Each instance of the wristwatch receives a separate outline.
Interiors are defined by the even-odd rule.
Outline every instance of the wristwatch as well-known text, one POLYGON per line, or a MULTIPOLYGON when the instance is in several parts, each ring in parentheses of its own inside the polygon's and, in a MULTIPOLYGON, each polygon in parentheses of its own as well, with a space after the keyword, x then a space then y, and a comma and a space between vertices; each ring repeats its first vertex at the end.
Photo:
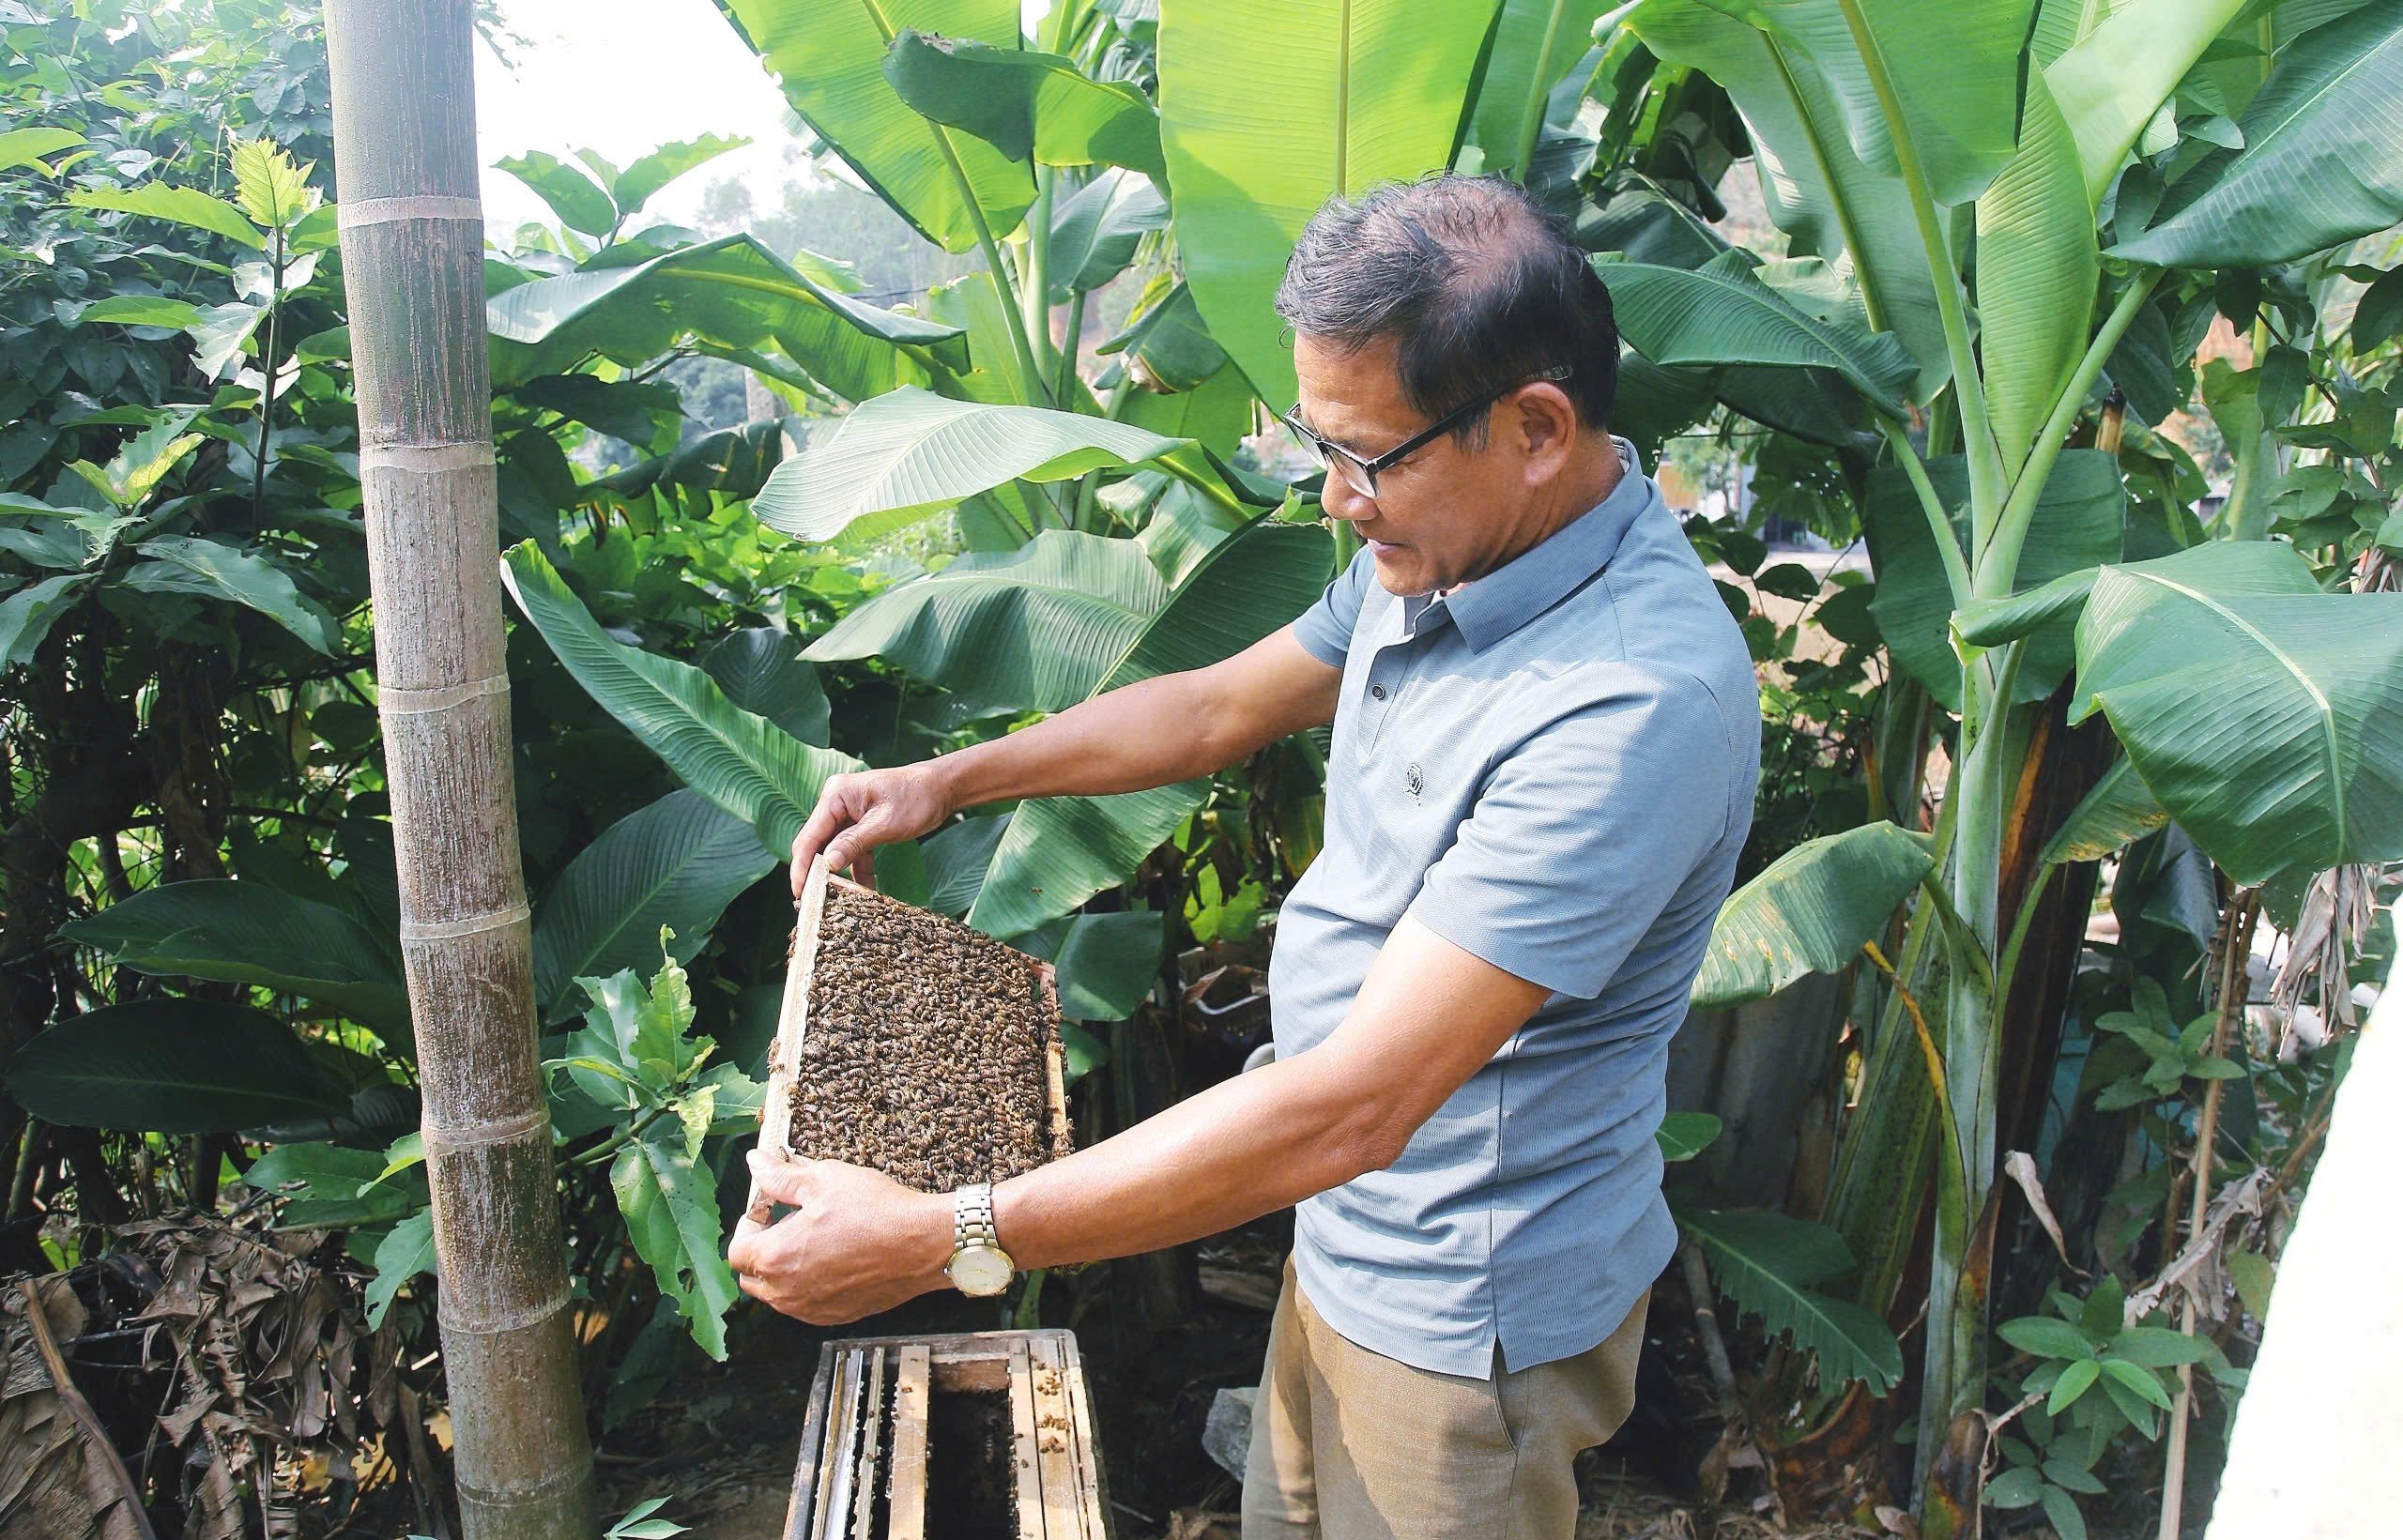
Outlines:
POLYGON ((943 1270, 960 1292, 972 1297, 990 1297, 1003 1292, 1017 1270, 1012 1260, 997 1243, 990 1183, 974 1183, 958 1189, 955 1197, 955 1251, 943 1270))

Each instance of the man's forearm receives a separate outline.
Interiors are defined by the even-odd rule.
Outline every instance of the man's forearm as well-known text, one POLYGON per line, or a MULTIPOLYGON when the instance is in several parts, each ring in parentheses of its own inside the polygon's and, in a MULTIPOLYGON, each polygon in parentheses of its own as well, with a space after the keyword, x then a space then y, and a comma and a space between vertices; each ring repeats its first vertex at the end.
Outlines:
POLYGON ((1228 732, 1209 692, 1194 674, 1173 674, 1144 680, 1100 695, 1028 728, 939 757, 929 767, 942 779, 946 800, 953 810, 1013 799, 1070 795, 1104 795, 1146 789, 1211 773, 1243 755, 1250 747, 1228 732))
POLYGON ((1393 1158, 1392 1125, 1332 1082, 1338 1078, 1306 1054, 1222 1082, 1094 1147, 996 1187, 996 1233, 1020 1268, 1054 1266, 1156 1250, 1214 1234, 1333 1187, 1393 1158))

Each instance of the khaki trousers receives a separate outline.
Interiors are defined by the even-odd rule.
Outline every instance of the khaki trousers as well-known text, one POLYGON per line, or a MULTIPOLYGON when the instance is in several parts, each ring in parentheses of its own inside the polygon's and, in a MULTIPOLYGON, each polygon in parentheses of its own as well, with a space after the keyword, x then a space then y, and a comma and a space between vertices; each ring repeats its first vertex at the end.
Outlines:
POLYGON ((1252 1423, 1242 1503, 1242 1540, 1572 1540, 1579 1507, 1573 1463, 1577 1452, 1606 1441, 1631 1411, 1648 1292, 1603 1344, 1571 1358, 1505 1373, 1497 1349, 1493 1379, 1477 1380, 1416 1368, 1349 1342, 1325 1323, 1298 1288, 1289 1258, 1252 1423))

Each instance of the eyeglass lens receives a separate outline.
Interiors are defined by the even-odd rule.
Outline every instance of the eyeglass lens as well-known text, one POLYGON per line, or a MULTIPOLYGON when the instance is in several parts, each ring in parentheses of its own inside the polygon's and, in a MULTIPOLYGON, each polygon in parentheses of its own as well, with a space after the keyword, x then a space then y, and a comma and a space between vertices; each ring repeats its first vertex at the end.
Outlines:
POLYGON ((1301 433, 1296 435, 1309 456, 1322 470, 1340 476, 1360 496, 1373 499, 1375 496, 1375 478, 1366 465, 1340 450, 1328 445, 1313 434, 1301 433))

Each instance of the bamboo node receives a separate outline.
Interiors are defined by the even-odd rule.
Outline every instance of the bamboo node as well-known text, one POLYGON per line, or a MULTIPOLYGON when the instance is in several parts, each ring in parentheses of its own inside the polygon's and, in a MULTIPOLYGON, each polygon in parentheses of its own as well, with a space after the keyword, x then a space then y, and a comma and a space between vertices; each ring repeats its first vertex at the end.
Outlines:
POLYGON ((411 220, 482 223, 483 218, 480 198, 428 194, 344 201, 336 204, 337 228, 342 231, 411 220))
MULTIPOLYGON (((381 686, 378 693, 379 709, 387 715, 422 714, 451 709, 482 697, 506 694, 510 684, 505 673, 449 685, 425 687, 381 686)), ((404 938, 408 936, 409 926, 403 924, 404 938)))
POLYGON ((492 440, 485 438, 423 443, 361 443, 359 453, 362 481, 372 471, 393 470, 421 474, 492 467, 497 464, 492 440))
POLYGON ((530 1111, 511 1117, 460 1124, 421 1123, 421 1131, 428 1158, 439 1151, 482 1148, 520 1139, 538 1133, 548 1136, 550 1119, 547 1106, 539 1105, 530 1111))
POLYGON ((450 1307, 453 1292, 446 1289, 439 1294, 437 1315, 440 1331, 445 1337, 457 1334, 480 1336, 498 1336, 537 1327, 574 1305, 573 1292, 563 1289, 552 1298, 535 1305, 475 1321, 467 1320, 454 1316, 450 1307))
POLYGON ((551 1495, 561 1488, 589 1478, 589 1466, 575 1465, 535 1481, 506 1488, 479 1485, 461 1476, 456 1481, 456 1487, 461 1498, 485 1508, 503 1509, 548 1501, 551 1495))
MULTIPOLYGON (((452 921, 425 922, 403 918, 399 928, 400 938, 404 944, 458 938, 530 923, 530 907, 522 900, 504 908, 452 921)), ((384 692, 387 700, 392 692, 384 692)))

